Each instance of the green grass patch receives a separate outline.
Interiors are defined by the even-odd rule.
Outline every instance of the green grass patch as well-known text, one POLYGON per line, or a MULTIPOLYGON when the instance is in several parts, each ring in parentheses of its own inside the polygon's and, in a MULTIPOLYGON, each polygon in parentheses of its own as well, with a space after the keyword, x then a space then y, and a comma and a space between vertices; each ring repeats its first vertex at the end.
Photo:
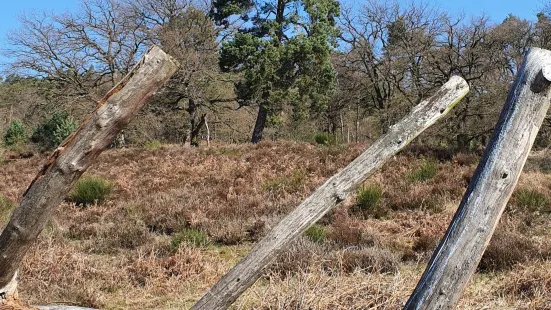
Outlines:
POLYGON ((420 182, 429 180, 433 178, 436 174, 438 170, 438 166, 436 162, 431 160, 424 160, 419 167, 410 172, 406 175, 406 179, 413 182, 420 182))
POLYGON ((197 247, 202 247, 206 246, 210 244, 210 240, 205 232, 197 229, 191 228, 185 228, 172 236, 171 241, 171 247, 173 251, 176 251, 183 242, 190 246, 197 247))
POLYGON ((515 201, 518 207, 524 208, 534 212, 536 211, 543 212, 551 212, 550 202, 546 195, 542 193, 535 189, 520 188, 520 189, 516 191, 515 196, 515 201))
POLYGON ((327 236, 327 232, 324 226, 320 224, 315 224, 310 227, 304 232, 304 235, 312 241, 318 243, 320 243, 326 240, 327 236))
POLYGON ((103 203, 113 191, 113 185, 109 182, 102 178, 98 177, 84 177, 77 181, 77 182, 70 193, 68 198, 76 204, 86 206, 95 203, 103 203))
POLYGON ((371 215, 377 218, 385 216, 387 212, 381 205, 381 200, 383 193, 382 189, 379 184, 373 184, 368 186, 360 188, 357 193, 356 198, 356 202, 352 208, 353 211, 362 213, 365 215, 371 215))

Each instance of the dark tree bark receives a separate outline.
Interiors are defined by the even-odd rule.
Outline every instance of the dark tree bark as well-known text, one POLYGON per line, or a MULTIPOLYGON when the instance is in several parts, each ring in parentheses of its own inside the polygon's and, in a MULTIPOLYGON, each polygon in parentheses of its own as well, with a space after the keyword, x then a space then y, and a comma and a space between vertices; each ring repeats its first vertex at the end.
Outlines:
POLYGON ((268 110, 261 104, 259 108, 259 109, 257 117, 253 131, 251 142, 255 144, 261 141, 263 136, 263 131, 265 127, 267 118, 268 116, 268 110))

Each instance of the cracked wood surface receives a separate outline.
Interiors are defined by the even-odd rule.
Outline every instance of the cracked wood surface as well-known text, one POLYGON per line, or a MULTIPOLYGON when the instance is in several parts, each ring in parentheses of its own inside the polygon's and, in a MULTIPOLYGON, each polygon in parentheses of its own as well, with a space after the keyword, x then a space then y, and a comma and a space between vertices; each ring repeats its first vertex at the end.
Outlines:
POLYGON ((0 235, 0 294, 9 286, 25 254, 35 241, 47 222, 53 209, 59 205, 77 180, 89 167, 103 150, 108 147, 116 136, 136 115, 138 111, 155 92, 161 86, 175 73, 179 65, 175 60, 163 52, 160 48, 153 46, 146 52, 142 58, 124 79, 116 85, 99 103, 96 109, 85 119, 80 127, 57 148, 29 186, 19 205, 14 211, 7 225, 0 235))
POLYGON ((257 244, 253 248, 250 253, 211 288, 191 309, 226 309, 249 287, 260 277, 263 269, 271 262, 310 226, 351 193, 369 176, 424 130, 448 113, 454 105, 460 101, 469 91, 468 85, 462 78, 454 76, 439 90, 430 98, 422 102, 412 110, 410 114, 389 129, 388 133, 379 139, 363 153, 340 172, 335 175, 328 180, 286 217, 257 244))
POLYGON ((533 47, 526 55, 500 116, 497 126, 456 213, 446 233, 430 260, 422 277, 404 309, 450 309, 455 307, 465 288, 468 281, 474 272, 489 242, 504 209, 516 185, 530 150, 549 107, 551 96, 551 52, 533 47))

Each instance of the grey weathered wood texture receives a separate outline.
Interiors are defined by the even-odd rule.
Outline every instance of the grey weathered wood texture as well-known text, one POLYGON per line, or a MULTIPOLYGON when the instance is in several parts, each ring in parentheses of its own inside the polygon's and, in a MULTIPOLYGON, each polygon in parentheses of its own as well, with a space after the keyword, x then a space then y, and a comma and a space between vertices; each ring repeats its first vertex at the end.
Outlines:
POLYGON ((382 137, 345 168, 328 180, 309 197, 287 216, 254 247, 248 255, 231 270, 194 305, 191 309, 226 309, 249 287, 260 277, 262 270, 296 238, 337 204, 345 199, 351 192, 384 163, 424 130, 433 124, 450 110, 469 90, 467 83, 461 77, 452 77, 440 90, 429 99, 422 102, 413 109, 411 113, 398 123, 390 128, 388 133, 382 137))
POLYGON ((121 129, 129 123, 143 105, 154 93, 160 87, 174 74, 178 67, 178 63, 159 48, 154 46, 147 51, 143 57, 127 76, 111 90, 107 94, 79 128, 68 138, 61 145, 50 157, 26 191, 19 206, 14 211, 10 220, 0 236, 0 293, 16 281, 15 274, 25 254, 34 242, 48 220, 53 209, 60 204, 72 186, 94 161, 97 157, 113 140, 121 129))
POLYGON ((492 138, 481 160, 456 213, 446 233, 433 255, 421 279, 406 305, 403 309, 450 309, 455 307, 469 279, 474 272, 492 235, 502 213, 515 187, 535 138, 550 105, 551 51, 532 48, 525 57, 501 114, 492 138))

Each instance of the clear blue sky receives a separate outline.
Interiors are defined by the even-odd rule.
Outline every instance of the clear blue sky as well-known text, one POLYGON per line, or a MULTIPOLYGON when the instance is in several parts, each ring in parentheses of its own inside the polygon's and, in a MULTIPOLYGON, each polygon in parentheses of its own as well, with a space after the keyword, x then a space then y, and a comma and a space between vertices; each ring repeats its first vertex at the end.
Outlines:
POLYGON ((77 0, 9 0, 3 0, 2 7, 0 10, 0 40, 4 41, 6 33, 10 30, 18 27, 18 21, 17 16, 26 11, 32 12, 33 10, 50 12, 61 13, 68 10, 75 10, 77 9, 79 1, 77 0))
MULTIPOLYGON (((432 3, 451 13, 459 13, 463 11, 467 16, 479 15, 484 12, 496 22, 501 22, 510 12, 522 18, 534 20, 536 14, 546 0, 505 0, 501 1, 497 0, 423 0, 423 3, 432 3)), ((21 12, 35 10, 40 11, 44 10, 50 12, 60 13, 69 10, 73 11, 77 9, 80 0, 4 0, 0 12, 0 48, 5 47, 5 36, 10 29, 14 29, 18 27, 18 22, 17 17, 21 12)), ((357 0, 342 0, 344 5, 352 5, 357 6, 362 5, 365 1, 357 0)), ((7 59, 0 55, 0 62, 4 62, 7 59)), ((409 3, 411 0, 398 0, 402 3, 409 3)), ((414 2, 419 3, 419 0, 413 0, 414 2)))
MULTIPOLYGON (((457 13, 463 11, 468 15, 478 15, 483 12, 490 16, 494 21, 498 22, 502 20, 510 13, 520 16, 522 18, 535 19, 535 15, 542 6, 545 0, 475 0, 424 0, 423 3, 433 3, 450 12, 457 13)), ((4 0, 0 12, 0 40, 3 40, 9 29, 13 29, 18 27, 17 17, 21 12, 35 9, 40 10, 53 11, 59 13, 68 10, 75 10, 78 6, 79 0, 4 0)), ((358 0, 343 0, 342 2, 346 4, 361 4, 365 2, 358 0)), ((409 3, 409 0, 398 0, 402 3, 409 3)), ((414 0, 414 2, 421 2, 414 0)))

